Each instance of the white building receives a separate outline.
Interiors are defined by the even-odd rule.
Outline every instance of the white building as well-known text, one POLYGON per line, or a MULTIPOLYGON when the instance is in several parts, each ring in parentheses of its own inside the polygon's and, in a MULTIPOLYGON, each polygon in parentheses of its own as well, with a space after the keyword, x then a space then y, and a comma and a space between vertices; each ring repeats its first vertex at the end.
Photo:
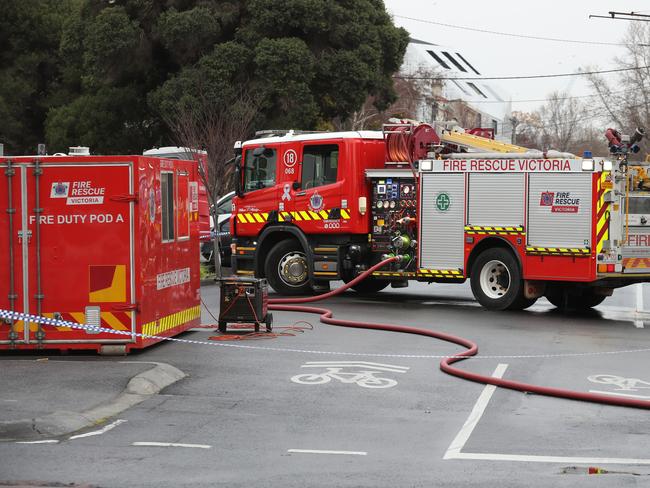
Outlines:
POLYGON ((466 128, 481 127, 494 129, 496 139, 509 142, 513 131, 509 120, 511 112, 511 104, 506 100, 510 98, 491 82, 481 80, 482 74, 478 65, 467 57, 453 48, 412 39, 407 49, 401 71, 403 75, 418 76, 440 76, 446 78, 466 78, 462 80, 446 79, 439 83, 429 83, 428 85, 433 93, 431 97, 427 96, 418 106, 418 119, 429 123, 455 120, 458 124, 466 128))

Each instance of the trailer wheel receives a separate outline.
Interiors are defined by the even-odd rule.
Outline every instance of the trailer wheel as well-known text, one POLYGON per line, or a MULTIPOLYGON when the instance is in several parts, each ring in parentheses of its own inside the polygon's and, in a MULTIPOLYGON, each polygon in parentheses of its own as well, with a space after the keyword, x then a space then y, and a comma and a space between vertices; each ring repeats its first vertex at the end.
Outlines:
POLYGON ((265 265, 265 274, 268 281, 272 288, 277 292, 284 295, 303 295, 311 292, 311 288, 308 275, 308 264, 306 255, 298 242, 292 239, 286 239, 278 243, 272 248, 267 257, 265 265))
MULTIPOLYGON (((376 293, 386 288, 391 282, 387 280, 380 280, 369 276, 355 285, 350 287, 358 293, 363 294, 371 294, 376 293)), ((345 283, 349 283, 356 276, 352 276, 352 272, 346 272, 342 274, 342 278, 345 283)))
POLYGON ((563 311, 576 311, 585 310, 597 306, 605 300, 606 295, 597 294, 592 290, 587 289, 577 293, 570 293, 565 286, 552 286, 548 288, 545 296, 555 307, 563 311))
POLYGON ((493 248, 484 251, 479 255, 472 266, 470 279, 472 292, 481 305, 489 310, 521 310, 533 304, 535 300, 525 299, 523 282, 519 265, 516 259, 511 252, 503 248, 493 248))

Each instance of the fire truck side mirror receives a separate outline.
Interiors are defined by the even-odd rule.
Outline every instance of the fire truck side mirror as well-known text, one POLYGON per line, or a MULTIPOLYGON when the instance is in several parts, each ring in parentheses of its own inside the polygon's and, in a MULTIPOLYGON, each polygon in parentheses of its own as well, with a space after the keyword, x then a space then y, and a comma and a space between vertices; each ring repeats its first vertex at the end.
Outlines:
POLYGON ((301 187, 301 183, 298 181, 294 181, 292 185, 293 190, 296 191, 300 189, 301 187))
POLYGON ((242 160, 241 156, 237 156, 235 160, 235 190, 236 196, 240 198, 243 197, 242 180, 241 160, 242 160))

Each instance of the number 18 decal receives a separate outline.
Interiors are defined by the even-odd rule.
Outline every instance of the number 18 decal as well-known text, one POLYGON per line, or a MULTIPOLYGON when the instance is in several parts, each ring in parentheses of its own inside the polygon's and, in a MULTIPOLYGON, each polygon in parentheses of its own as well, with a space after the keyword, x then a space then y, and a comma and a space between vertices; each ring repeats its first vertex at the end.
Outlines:
POLYGON ((285 152, 283 158, 284 166, 285 164, 285 169, 284 174, 295 174, 295 170, 294 166, 298 160, 296 150, 290 149, 285 152))

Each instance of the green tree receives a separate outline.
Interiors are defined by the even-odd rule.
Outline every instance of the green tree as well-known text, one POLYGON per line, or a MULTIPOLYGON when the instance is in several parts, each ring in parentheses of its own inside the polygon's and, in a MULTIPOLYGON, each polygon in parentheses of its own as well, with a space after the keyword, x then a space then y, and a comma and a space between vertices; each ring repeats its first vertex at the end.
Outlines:
POLYGON ((37 144, 45 141, 44 123, 49 105, 56 103, 56 94, 60 86, 59 81, 61 60, 58 56, 60 37, 66 17, 73 11, 77 2, 73 0, 1 0, 0 5, 0 143, 4 143, 9 154, 35 153, 37 144))
POLYGON ((61 77, 64 82, 59 92, 59 105, 51 109, 47 122, 48 142, 58 149, 73 144, 87 145, 97 152, 139 152, 148 146, 167 143, 172 135, 164 121, 181 110, 190 110, 206 121, 205 110, 230 112, 244 100, 250 102, 242 109, 247 118, 253 106, 256 114, 251 124, 260 128, 279 127, 311 129, 328 126, 335 118, 344 119, 360 108, 370 94, 379 108, 384 108, 395 99, 391 75, 400 67, 408 41, 408 34, 393 25, 382 0, 114 0, 81 0, 83 4, 78 14, 69 19, 62 36, 60 54, 65 61, 61 77))

